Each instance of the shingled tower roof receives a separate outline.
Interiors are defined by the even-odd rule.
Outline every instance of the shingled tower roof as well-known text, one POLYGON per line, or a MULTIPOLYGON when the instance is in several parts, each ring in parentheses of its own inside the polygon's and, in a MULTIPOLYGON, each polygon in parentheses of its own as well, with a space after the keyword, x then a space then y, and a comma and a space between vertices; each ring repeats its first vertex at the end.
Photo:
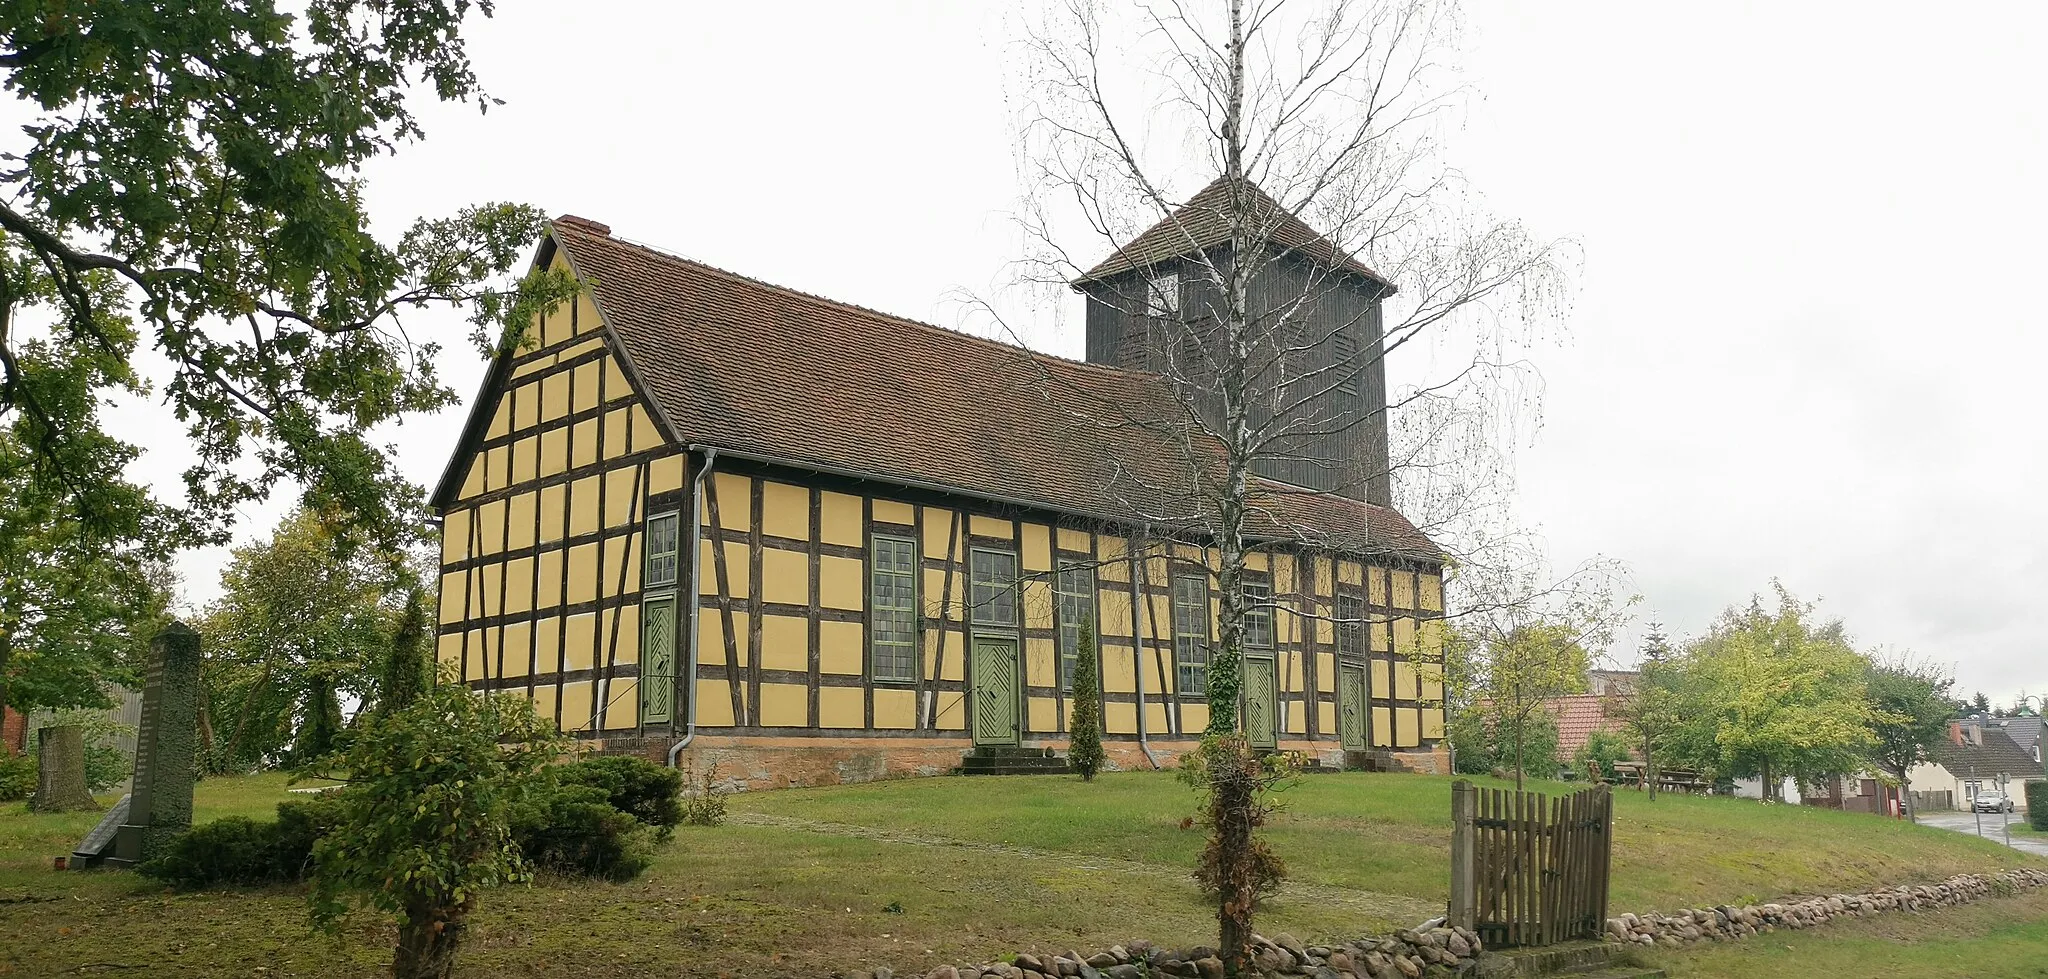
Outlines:
MULTIPOLYGON (((1073 283, 1078 286, 1231 242, 1232 234, 1230 180, 1221 176, 1167 216, 1119 248, 1073 283)), ((1315 263, 1358 274, 1392 291, 1392 283, 1297 217, 1255 184, 1244 180, 1241 185, 1251 220, 1264 239, 1283 253, 1294 253, 1315 263)))

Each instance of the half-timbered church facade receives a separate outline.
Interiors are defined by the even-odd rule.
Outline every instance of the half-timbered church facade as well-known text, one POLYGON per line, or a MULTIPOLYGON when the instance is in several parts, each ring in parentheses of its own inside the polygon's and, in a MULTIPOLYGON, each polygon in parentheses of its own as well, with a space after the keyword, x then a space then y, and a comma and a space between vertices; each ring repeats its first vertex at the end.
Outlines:
MULTIPOLYGON (((624 240, 590 219, 560 217, 537 247, 536 264, 569 269, 585 289, 538 321, 521 346, 498 353, 433 500, 443 534, 437 657, 475 689, 518 692, 565 731, 602 748, 707 767, 755 788, 949 772, 968 760, 1065 747, 1070 680, 1084 622, 1097 632, 1106 748, 1117 767, 1168 766, 1207 726, 1206 659, 1217 628, 1216 551, 1184 529, 1163 533, 1114 476, 1154 465, 1167 484, 1174 462, 1117 425, 1077 423, 1102 407, 1165 396, 1141 343, 1145 325, 1116 300, 1136 284, 1155 291, 1187 249, 1205 247, 1186 220, 1166 239, 1148 231, 1077 284, 1089 301, 1088 362, 1071 361, 759 282, 624 240)), ((1326 761, 1443 771, 1444 717, 1436 632, 1444 609, 1441 553, 1390 505, 1383 420, 1324 447, 1337 465, 1262 474, 1247 589, 1271 600, 1247 624, 1243 722, 1253 743, 1311 752, 1326 761), (1328 474, 1354 470, 1376 474, 1353 485, 1328 474)), ((1359 359, 1359 380, 1343 390, 1367 416, 1384 416, 1376 301, 1387 288, 1290 217, 1269 243, 1335 275, 1331 301, 1360 326, 1333 353, 1359 359)))

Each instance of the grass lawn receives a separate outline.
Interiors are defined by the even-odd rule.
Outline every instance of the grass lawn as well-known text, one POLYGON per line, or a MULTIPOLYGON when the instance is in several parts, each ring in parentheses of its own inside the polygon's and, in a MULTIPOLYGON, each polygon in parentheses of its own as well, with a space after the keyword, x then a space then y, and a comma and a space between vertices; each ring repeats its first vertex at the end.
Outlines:
POLYGON ((1961 979, 2041 979, 2048 976, 2048 893, 2038 891, 2018 898, 1986 901, 1937 913, 1892 915, 1835 922, 1817 930, 1763 934, 1747 941, 1679 951, 1645 953, 1644 961, 1665 969, 1673 979, 1747 979, 1758 976, 1940 976, 1961 979))
MULTIPOLYGON (((643 878, 623 885, 554 881, 486 896, 461 971, 470 976, 821 976, 879 965, 918 972, 944 962, 985 961, 1021 949, 1100 948, 1135 936, 1188 945, 1213 939, 1212 916, 1187 876, 1202 835, 1179 825, 1192 810, 1193 794, 1164 773, 1121 773, 1085 785, 1072 778, 935 779, 736 796, 728 826, 682 830, 643 878)), ((380 974, 393 938, 390 929, 364 914, 336 939, 306 931, 303 895, 293 888, 177 896, 126 873, 54 873, 48 859, 69 849, 95 816, 30 816, 17 804, 0 807, 0 975, 119 974, 120 967, 148 963, 156 976, 265 975, 370 976, 380 974)), ((1643 910, 1825 892, 2018 865, 2031 859, 1985 840, 1863 816, 1724 799, 1661 797, 1654 805, 1626 791, 1618 799, 1614 907, 1643 910)), ((1311 940, 1381 931, 1439 913, 1446 891, 1449 780, 1416 776, 1333 775, 1302 780, 1270 833, 1294 877, 1261 918, 1262 927, 1311 940)), ((281 775, 202 782, 197 801, 199 819, 266 814, 285 794, 281 775)))

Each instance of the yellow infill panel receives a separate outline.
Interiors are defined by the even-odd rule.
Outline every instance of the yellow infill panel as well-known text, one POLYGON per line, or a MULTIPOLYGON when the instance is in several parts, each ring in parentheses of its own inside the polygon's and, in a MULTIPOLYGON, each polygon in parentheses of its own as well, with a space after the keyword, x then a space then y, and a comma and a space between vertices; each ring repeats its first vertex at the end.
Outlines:
POLYGON ((862 627, 858 622, 824 621, 820 623, 820 669, 822 673, 842 675, 859 675, 863 670, 862 639, 862 627))
POLYGON ((762 619, 762 652, 761 665, 764 669, 803 672, 808 671, 808 620, 792 616, 766 615, 762 619))
POLYGON ((874 692, 875 728, 880 729, 909 729, 915 726, 915 691, 907 689, 878 687, 874 692))
MULTIPOLYGON (((767 602, 797 605, 809 605, 808 554, 777 548, 764 548, 762 553, 763 569, 763 600, 767 602)), ((772 509, 764 506, 764 513, 773 513, 772 509)))
POLYGON ((781 727, 798 727, 808 725, 808 692, 806 687, 798 684, 772 683, 762 683, 760 690, 759 718, 762 726, 781 727))
POLYGON ((820 498, 821 540, 825 543, 856 547, 865 546, 866 542, 862 538, 862 509, 861 498, 840 493, 822 492, 820 498))
POLYGON ((865 727, 863 691, 857 687, 825 687, 820 690, 820 727, 831 729, 856 729, 865 727))

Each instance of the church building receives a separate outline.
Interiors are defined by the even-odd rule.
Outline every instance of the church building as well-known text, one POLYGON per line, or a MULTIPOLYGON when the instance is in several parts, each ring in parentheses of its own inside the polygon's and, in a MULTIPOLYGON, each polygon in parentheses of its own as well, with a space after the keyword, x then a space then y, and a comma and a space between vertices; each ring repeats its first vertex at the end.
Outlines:
MULTIPOLYGON (((437 654, 444 667, 474 689, 515 692, 590 747, 687 765, 754 788, 1059 766, 1084 625, 1096 632, 1107 752, 1116 768, 1171 767, 1207 725, 1206 658, 1217 631, 1216 549, 1200 537, 1199 507, 1169 492, 1187 459, 1142 425, 1106 423, 1146 404, 1169 416, 1178 395, 1162 376, 1157 301, 1198 302, 1199 279, 1186 263, 1230 244, 1203 211, 1215 185, 1076 282, 1088 305, 1086 361, 1064 359, 776 286, 616 238, 599 222, 565 215, 539 241, 535 266, 568 268, 585 287, 496 356, 431 503, 443 528, 437 654)), ((1359 365, 1317 410, 1359 418, 1255 468, 1248 591, 1270 601, 1247 620, 1242 724, 1255 745, 1305 752, 1327 765, 1447 772, 1439 649, 1444 555, 1391 505, 1377 304, 1393 287, 1275 205, 1263 246, 1277 259, 1254 297, 1319 281, 1310 315, 1338 325, 1316 355, 1359 365)))

